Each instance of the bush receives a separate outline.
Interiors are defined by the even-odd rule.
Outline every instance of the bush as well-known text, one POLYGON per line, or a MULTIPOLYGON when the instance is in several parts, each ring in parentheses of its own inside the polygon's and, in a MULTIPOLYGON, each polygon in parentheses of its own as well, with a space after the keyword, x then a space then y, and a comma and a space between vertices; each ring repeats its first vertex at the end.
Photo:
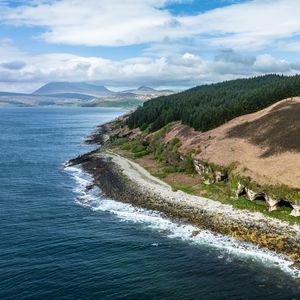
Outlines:
POLYGON ((128 141, 128 138, 120 138, 116 139, 116 140, 112 142, 112 146, 120 146, 125 144, 128 143, 129 139, 128 141))

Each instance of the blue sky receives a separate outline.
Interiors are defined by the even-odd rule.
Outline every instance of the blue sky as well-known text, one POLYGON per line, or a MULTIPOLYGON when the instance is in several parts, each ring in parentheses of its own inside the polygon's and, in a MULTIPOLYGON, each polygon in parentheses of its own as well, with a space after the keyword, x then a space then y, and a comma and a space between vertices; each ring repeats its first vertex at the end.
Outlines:
POLYGON ((14 1, 0 0, 0 90, 30 92, 49 81, 86 81, 97 82, 117 90, 119 89, 144 85, 161 88, 182 89, 201 84, 271 73, 292 75, 300 72, 300 21, 298 15, 300 8, 300 0, 255 0, 251 1, 219 0, 41 0, 14 1))

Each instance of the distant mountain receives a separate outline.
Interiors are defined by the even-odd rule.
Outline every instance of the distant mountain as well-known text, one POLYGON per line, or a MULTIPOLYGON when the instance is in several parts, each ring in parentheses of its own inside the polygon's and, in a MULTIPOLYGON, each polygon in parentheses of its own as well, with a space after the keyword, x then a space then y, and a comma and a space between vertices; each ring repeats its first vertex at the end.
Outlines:
POLYGON ((33 94, 37 95, 41 95, 64 94, 72 94, 72 93, 89 95, 96 96, 101 96, 99 97, 114 95, 114 92, 111 91, 105 87, 84 82, 51 82, 43 86, 34 92, 33 94))
POLYGON ((108 89, 104 86, 98 85, 96 83, 76 82, 51 82, 44 85, 31 94, 4 92, 0 92, 0 106, 5 106, 9 105, 18 106, 34 106, 57 105, 95 106, 109 106, 132 107, 141 105, 144 101, 161 96, 166 96, 174 93, 173 91, 167 90, 157 90, 153 88, 145 86, 142 86, 136 89, 124 91, 114 92, 108 89))
POLYGON ((156 92, 158 91, 150 87, 144 86, 142 86, 137 89, 138 91, 147 92, 156 92))
POLYGON ((170 95, 173 94, 177 93, 172 90, 166 89, 165 90, 161 90, 158 92, 163 93, 165 93, 170 95))
POLYGON ((85 100, 91 100, 82 98, 82 96, 78 97, 78 95, 84 95, 96 97, 108 97, 122 99, 127 99, 131 98, 136 99, 147 100, 155 97, 169 95, 175 93, 170 90, 157 90, 153 88, 146 86, 142 86, 136 89, 129 90, 117 92, 114 92, 108 89, 104 86, 98 85, 94 83, 78 82, 50 82, 40 88, 33 93, 33 95, 38 95, 53 96, 57 97, 64 96, 64 98, 73 98, 85 100))
POLYGON ((5 97, 16 96, 26 96, 29 94, 21 93, 6 92, 0 92, 0 97, 5 96, 5 97))
POLYGON ((164 96, 174 94, 174 91, 170 90, 157 90, 153 88, 145 86, 142 86, 138 88, 122 92, 125 93, 131 93, 135 95, 140 95, 147 96, 151 98, 160 96, 164 96))

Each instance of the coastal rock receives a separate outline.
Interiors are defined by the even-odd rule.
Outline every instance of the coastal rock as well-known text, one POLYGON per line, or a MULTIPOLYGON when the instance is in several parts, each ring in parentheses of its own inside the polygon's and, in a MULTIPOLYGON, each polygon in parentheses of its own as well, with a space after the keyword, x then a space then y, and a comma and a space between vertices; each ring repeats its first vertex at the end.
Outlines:
MULTIPOLYGON (((194 225, 202 229, 207 229, 220 234, 230 235, 240 240, 255 243, 272 250, 288 255, 295 261, 300 261, 300 243, 296 236, 286 233, 291 229, 286 226, 277 226, 278 222, 272 222, 271 220, 259 219, 250 213, 233 211, 233 208, 204 198, 200 202, 193 196, 185 194, 179 191, 173 193, 169 186, 153 177, 146 180, 150 175, 145 173, 146 171, 134 163, 125 159, 111 154, 107 155, 98 150, 98 153, 93 153, 86 156, 75 159, 73 163, 82 161, 81 166, 86 171, 93 177, 95 185, 99 187, 108 197, 144 208, 152 210, 159 211, 167 217, 177 220, 183 220, 187 223, 194 225), (237 218, 237 214, 242 214, 243 216, 237 218), (126 173, 123 169, 126 164, 126 173), (159 192, 162 188, 165 192, 159 192), (130 171, 130 175, 126 174, 130 171), (145 182, 141 185, 141 181, 145 182), (174 193, 174 197, 170 195, 174 193)), ((198 232, 191 232, 192 236, 196 236, 198 232)))
POLYGON ((220 171, 216 171, 215 174, 215 182, 222 182, 226 180, 227 180, 228 177, 227 174, 224 173, 220 171))
POLYGON ((76 165, 81 164, 87 161, 90 161, 91 157, 95 154, 98 153, 99 149, 97 149, 90 152, 86 153, 82 155, 80 155, 75 158, 70 160, 64 164, 64 167, 68 167, 76 165))
POLYGON ((265 194, 265 198, 268 209, 269 212, 274 211, 278 209, 278 204, 279 204, 281 200, 279 199, 274 199, 269 196, 265 194))
POLYGON ((257 193, 250 189, 246 187, 245 186, 245 191, 247 196, 250 201, 252 201, 256 199, 256 197, 257 193))
POLYGON ((196 230, 192 232, 191 237, 195 237, 201 232, 196 230))
POLYGON ((194 167, 196 172, 204 178, 204 179, 203 183, 208 185, 211 184, 224 181, 228 178, 227 174, 226 174, 220 170, 217 170, 210 165, 206 162, 202 162, 194 159, 193 162, 194 167))
POLYGON ((236 198, 238 199, 241 194, 245 193, 247 197, 250 201, 258 200, 262 200, 265 201, 267 207, 269 212, 274 211, 278 209, 278 204, 283 200, 278 199, 274 199, 264 192, 256 192, 246 187, 242 184, 239 181, 238 184, 236 191, 235 189, 236 198))
POLYGON ((300 204, 298 203, 296 203, 290 202, 291 206, 292 204, 293 209, 290 215, 292 216, 299 217, 300 215, 300 204))
POLYGON ((240 196, 241 195, 244 193, 245 193, 245 189, 244 185, 242 185, 239 181, 237 184, 237 189, 235 190, 236 198, 238 199, 240 196))

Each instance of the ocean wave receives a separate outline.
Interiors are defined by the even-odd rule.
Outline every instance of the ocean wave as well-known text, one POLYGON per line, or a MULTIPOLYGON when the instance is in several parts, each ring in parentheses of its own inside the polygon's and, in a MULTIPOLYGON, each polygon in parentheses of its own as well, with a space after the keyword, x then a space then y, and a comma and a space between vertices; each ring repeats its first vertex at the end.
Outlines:
MULTIPOLYGON (((89 208, 94 211, 108 212, 115 215, 120 221, 137 223, 141 224, 146 228, 160 232, 169 237, 183 240, 193 244, 206 245, 204 246, 219 250, 223 254, 218 257, 223 259, 225 254, 227 257, 237 257, 253 261, 262 263, 266 266, 280 268, 281 270, 295 278, 300 278, 300 271, 293 267, 293 262, 286 256, 270 251, 261 248, 257 245, 250 243, 240 241, 232 237, 214 233, 208 230, 202 230, 192 225, 182 224, 164 217, 161 213, 136 207, 130 204, 120 202, 106 198, 101 195, 101 190, 97 188, 88 189, 92 182, 92 178, 78 167, 69 167, 65 169, 75 178, 76 184, 73 190, 76 195, 76 202, 81 205, 89 208)), ((159 244, 154 243, 156 247, 159 244)))

